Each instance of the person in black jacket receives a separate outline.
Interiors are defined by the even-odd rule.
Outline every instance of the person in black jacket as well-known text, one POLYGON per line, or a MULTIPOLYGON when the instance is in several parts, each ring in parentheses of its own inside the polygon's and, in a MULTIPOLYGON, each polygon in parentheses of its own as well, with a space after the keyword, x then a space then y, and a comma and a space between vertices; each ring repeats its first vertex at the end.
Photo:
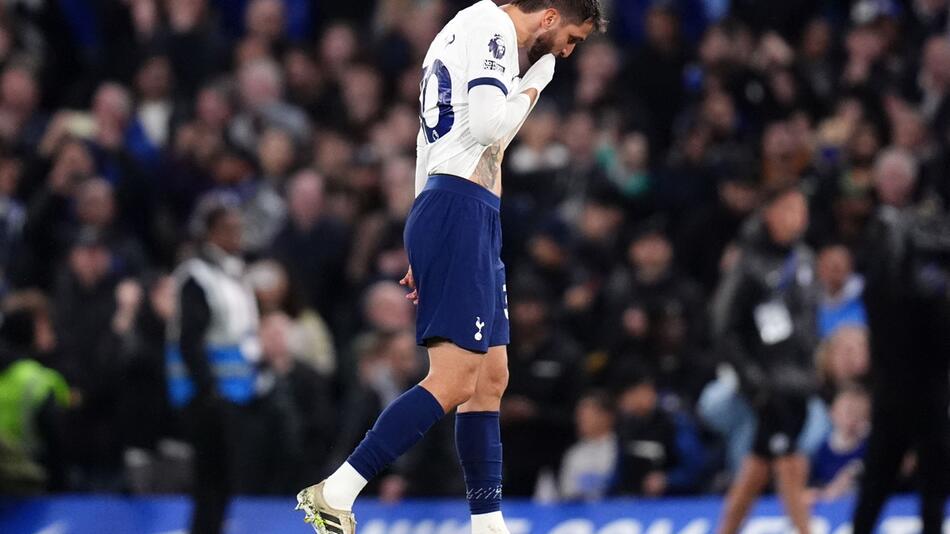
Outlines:
POLYGON ((910 154, 892 150, 881 155, 875 170, 875 184, 881 205, 869 228, 867 282, 865 297, 871 336, 872 429, 865 461, 865 472, 854 514, 854 534, 870 534, 889 495, 897 489, 900 467, 906 454, 913 449, 917 454, 923 534, 939 534, 944 523, 945 505, 950 489, 948 470, 950 463, 950 328, 950 214, 913 205, 913 194, 916 183, 916 167, 910 154))
POLYGON ((736 533, 752 503, 768 482, 770 468, 775 467, 779 492, 793 524, 801 534, 809 533, 809 514, 804 499, 808 466, 807 458, 795 449, 806 419, 808 398, 815 391, 815 374, 811 360, 816 341, 816 290, 813 253, 800 242, 808 224, 808 208, 803 193, 795 188, 784 188, 769 195, 757 224, 742 247, 739 260, 720 285, 713 307, 713 334, 718 353, 731 364, 737 374, 741 391, 756 413, 757 427, 753 447, 729 493, 719 530, 723 534, 736 533))

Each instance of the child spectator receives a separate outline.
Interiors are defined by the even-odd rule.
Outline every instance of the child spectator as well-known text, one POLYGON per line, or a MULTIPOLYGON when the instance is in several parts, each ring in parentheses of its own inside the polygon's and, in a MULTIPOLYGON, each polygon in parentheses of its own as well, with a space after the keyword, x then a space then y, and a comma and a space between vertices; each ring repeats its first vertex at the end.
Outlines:
POLYGON ((594 391, 582 396, 575 410, 575 422, 579 441, 567 450, 561 468, 560 479, 561 497, 566 500, 597 501, 606 496, 617 466, 618 443, 615 431, 615 416, 612 401, 605 392, 594 391))
POLYGON ((811 458, 812 476, 812 484, 817 498, 826 501, 836 499, 854 490, 857 478, 861 474, 870 426, 870 397, 862 387, 852 385, 841 389, 835 398, 831 408, 831 416, 833 428, 826 440, 811 458))
POLYGON ((868 378, 870 367, 870 352, 868 332, 865 328, 854 326, 842 326, 832 336, 821 343, 816 351, 816 364, 820 385, 821 393, 825 400, 830 402, 838 390, 849 383, 860 382, 868 378))

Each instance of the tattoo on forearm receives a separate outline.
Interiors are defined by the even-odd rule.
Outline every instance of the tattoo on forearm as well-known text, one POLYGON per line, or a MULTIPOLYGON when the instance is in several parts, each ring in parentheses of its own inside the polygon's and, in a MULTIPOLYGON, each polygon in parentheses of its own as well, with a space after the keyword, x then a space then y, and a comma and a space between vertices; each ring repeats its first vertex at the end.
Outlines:
POLYGON ((501 163, 503 156, 503 152, 500 141, 488 147, 483 153, 481 158, 476 167, 472 177, 475 182, 490 190, 493 190, 500 177, 501 169, 501 163))

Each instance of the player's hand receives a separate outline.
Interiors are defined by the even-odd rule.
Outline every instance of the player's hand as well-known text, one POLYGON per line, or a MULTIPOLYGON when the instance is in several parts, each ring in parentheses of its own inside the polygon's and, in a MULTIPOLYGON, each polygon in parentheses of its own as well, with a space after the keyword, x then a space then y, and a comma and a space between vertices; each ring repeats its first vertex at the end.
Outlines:
POLYGON ((548 85, 553 78, 555 70, 555 56, 549 53, 544 55, 534 64, 529 68, 522 79, 519 87, 523 93, 529 89, 534 89, 539 93, 548 85))
POLYGON ((411 268, 410 268, 404 278, 400 280, 399 284, 404 286, 412 290, 405 297, 414 303, 412 304, 418 305, 418 292, 413 276, 411 268))

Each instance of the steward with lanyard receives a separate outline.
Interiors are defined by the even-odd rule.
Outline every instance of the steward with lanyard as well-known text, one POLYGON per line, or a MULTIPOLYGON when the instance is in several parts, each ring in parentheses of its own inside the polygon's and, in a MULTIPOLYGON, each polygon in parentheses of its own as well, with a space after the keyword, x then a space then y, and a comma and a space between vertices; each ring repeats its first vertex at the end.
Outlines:
POLYGON ((807 460, 796 448, 806 418, 808 401, 817 388, 812 356, 818 339, 816 326, 817 296, 814 255, 801 239, 809 223, 806 198, 798 188, 786 188, 769 193, 760 217, 753 220, 755 226, 742 244, 738 260, 722 281, 713 304, 713 336, 719 356, 733 367, 738 377, 741 391, 755 411, 757 424, 751 455, 747 459, 730 493, 720 532, 726 534, 737 531, 749 506, 768 481, 771 469, 775 468, 778 489, 794 525, 802 533, 808 533, 808 512, 802 503, 808 467, 807 460))

